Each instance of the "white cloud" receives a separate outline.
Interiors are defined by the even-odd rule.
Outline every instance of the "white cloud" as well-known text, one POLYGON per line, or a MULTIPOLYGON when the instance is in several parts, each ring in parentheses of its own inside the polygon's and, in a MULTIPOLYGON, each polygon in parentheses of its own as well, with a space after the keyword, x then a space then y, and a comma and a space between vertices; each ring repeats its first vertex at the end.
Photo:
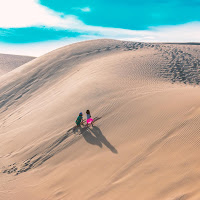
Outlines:
POLYGON ((53 27, 58 25, 60 27, 70 28, 73 24, 75 24, 79 23, 75 16, 66 16, 62 19, 62 13, 59 13, 47 8, 43 6, 38 3, 38 0, 3 0, 5 1, 0 1, 0 27, 3 28, 18 28, 23 27, 40 26, 45 25, 43 26, 48 26, 53 27))
POLYGON ((154 41, 165 42, 200 42, 200 22, 191 22, 189 23, 188 23, 180 25, 168 26, 164 26, 154 27, 151 32, 151 33, 154 37, 154 41))
POLYGON ((92 10, 88 7, 84 7, 86 8, 80 8, 81 11, 86 12, 90 12, 92 10))
POLYGON ((37 57, 42 55, 51 51, 69 44, 85 40, 88 38, 82 37, 78 38, 74 38, 72 39, 66 38, 62 40, 56 41, 51 41, 34 43, 20 44, 10 44, 0 43, 0 54, 2 53, 6 54, 23 55, 33 56, 37 57))
POLYGON ((88 7, 81 8, 79 7, 75 7, 71 9, 78 10, 79 10, 83 12, 90 12, 92 10, 88 7))
MULTIPOLYGON (((70 15, 63 15, 63 13, 59 13, 39 4, 37 0, 7 0, 5 1, 0 1, 0 27, 5 28, 10 28, 38 26, 44 26, 65 29, 72 31, 79 32, 83 34, 96 35, 103 37, 123 39, 123 38, 132 39, 137 38, 137 40, 152 41, 178 41, 182 42, 190 40, 200 41, 200 22, 190 23, 182 25, 176 26, 151 27, 151 30, 139 31, 141 30, 131 30, 116 28, 110 28, 95 26, 86 25, 80 20, 76 16, 70 15)), ((90 10, 89 6, 84 8, 78 8, 84 11, 88 11, 90 10)))
MULTIPOLYGON (((137 41, 150 42, 200 42, 200 22, 196 22, 173 26, 168 26, 152 27, 148 30, 140 31, 142 30, 131 30, 116 28, 110 28, 95 26, 86 25, 80 20, 76 16, 70 15, 64 15, 63 13, 59 13, 39 4, 37 0, 6 0, 4 1, 0 1, 0 27, 5 28, 17 28, 21 27, 42 26, 53 27, 59 29, 65 29, 77 32, 82 33, 82 36, 74 39, 67 39, 65 38, 59 41, 43 42, 35 44, 14 45, 6 45, 0 44, 0 52, 10 53, 14 53, 13 48, 15 49, 17 54, 28 54, 25 52, 29 51, 28 55, 34 55, 38 56, 47 52, 54 49, 67 44, 87 39, 102 38, 111 38, 116 39, 137 41), (22 48, 25 50, 20 50, 22 48)), ((79 8, 84 12, 90 11, 89 6, 84 8, 79 8)))

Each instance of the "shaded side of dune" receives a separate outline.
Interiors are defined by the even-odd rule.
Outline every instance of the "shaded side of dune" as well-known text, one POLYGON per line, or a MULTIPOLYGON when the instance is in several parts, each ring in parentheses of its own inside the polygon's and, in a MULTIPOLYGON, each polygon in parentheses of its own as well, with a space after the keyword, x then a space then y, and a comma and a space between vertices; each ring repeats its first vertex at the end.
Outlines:
POLYGON ((14 55, 4 54, 0 54, 0 76, 5 74, 22 65, 34 59, 35 59, 35 57, 27 56, 14 55))

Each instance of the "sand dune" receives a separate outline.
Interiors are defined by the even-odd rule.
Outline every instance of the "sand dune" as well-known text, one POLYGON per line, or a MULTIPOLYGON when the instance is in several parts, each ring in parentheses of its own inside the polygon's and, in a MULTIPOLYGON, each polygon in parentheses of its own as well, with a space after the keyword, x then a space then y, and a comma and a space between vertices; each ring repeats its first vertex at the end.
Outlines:
POLYGON ((9 72, 18 67, 34 59, 36 57, 24 56, 12 55, 4 54, 0 54, 0 76, 4 75, 5 73, 9 72))
POLYGON ((190 199, 195 200, 200 198, 199 186, 200 164, 199 158, 200 148, 200 91, 199 87, 200 53, 200 45, 190 44, 156 44, 127 42, 112 40, 96 40, 78 43, 61 48, 35 59, 0 77, 0 138, 1 142, 0 151, 0 199, 38 200, 47 199, 103 200, 108 199, 167 200, 190 199), (95 121, 94 127, 73 129, 76 118, 81 110, 85 114, 86 109, 90 109, 95 121))

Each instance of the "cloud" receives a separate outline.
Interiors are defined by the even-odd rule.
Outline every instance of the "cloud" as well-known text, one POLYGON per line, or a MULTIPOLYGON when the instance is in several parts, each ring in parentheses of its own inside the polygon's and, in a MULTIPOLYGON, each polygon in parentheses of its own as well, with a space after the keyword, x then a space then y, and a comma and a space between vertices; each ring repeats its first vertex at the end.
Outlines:
MULTIPOLYGON (((64 15, 61 13, 56 12, 50 9, 39 4, 37 0, 21 0, 15 1, 11 0, 7 0, 0 3, 0 28, 14 28, 33 27, 37 27, 41 26, 52 27, 59 29, 67 29, 71 31, 78 32, 85 34, 87 33, 102 36, 111 36, 115 37, 119 34, 131 35, 136 33, 135 31, 119 29, 112 28, 108 28, 86 25, 74 15, 64 15)), ((79 8, 83 11, 89 11, 88 7, 83 8, 79 8)))
MULTIPOLYGON (((11 28, 34 27, 38 27, 42 26, 54 28, 56 29, 67 30, 80 33, 84 35, 89 35, 101 38, 102 37, 112 38, 119 39, 125 39, 141 41, 155 41, 170 42, 199 41, 200 43, 200 23, 196 22, 175 26, 168 26, 152 27, 148 30, 131 30, 118 28, 114 28, 95 26, 86 25, 74 15, 65 15, 62 13, 56 12, 46 7, 39 4, 38 0, 20 0, 16 1, 10 0, 0 1, 0 27, 5 28, 11 28)), ((84 8, 78 8, 85 12, 90 10, 88 6, 84 8)))
POLYGON ((51 51, 69 44, 81 41, 88 39, 82 36, 78 38, 67 38, 59 40, 47 41, 37 43, 17 44, 0 43, 0 54, 2 53, 6 54, 23 55, 33 56, 37 57, 42 55, 51 51))
POLYGON ((154 37, 153 40, 155 42, 200 42, 200 22, 189 22, 191 23, 181 24, 183 25, 166 26, 152 27, 152 31, 150 31, 150 35, 154 37))
POLYGON ((84 7, 86 8, 80 8, 81 11, 86 12, 90 12, 92 10, 88 7, 84 7))
POLYGON ((3 28, 19 28, 23 27, 42 26, 46 26, 53 27, 58 25, 60 27, 70 28, 73 24, 77 25, 79 22, 75 16, 67 16, 61 17, 64 15, 61 13, 59 13, 47 8, 47 7, 40 5, 37 0, 16 0, 18 1, 11 0, 8 0, 4 1, 0 1, 0 27, 3 28))
POLYGON ((71 9, 78 10, 79 10, 83 12, 91 12, 91 9, 88 7, 81 8, 77 7, 75 7, 71 9))
MULTIPOLYGON (((82 41, 87 39, 108 38, 125 40, 147 42, 200 42, 200 22, 193 22, 181 25, 169 26, 149 27, 149 30, 131 30, 118 28, 106 27, 95 26, 87 25, 75 16, 73 15, 65 15, 62 13, 56 12, 46 7, 39 4, 38 0, 8 0, 4 1, 0 1, 0 27, 9 31, 15 28, 38 27, 47 27, 56 29, 57 31, 61 31, 65 30, 77 33, 79 33, 76 38, 65 38, 65 36, 61 39, 59 41, 41 42, 37 44, 28 44, 18 45, 14 44, 12 45, 0 44, 0 52, 15 53, 13 49, 19 54, 27 54, 26 52, 30 51, 29 55, 34 55, 38 56, 48 52, 49 51, 62 46, 75 42, 82 41)), ((87 12, 90 10, 88 6, 84 8, 80 8, 83 12, 87 12)), ((0 31, 1 37, 4 37, 4 33, 0 31)))
POLYGON ((151 30, 147 31, 133 31, 120 29, 99 27, 97 30, 98 34, 94 34, 90 31, 91 34, 81 34, 77 37, 73 38, 69 38, 65 37, 59 40, 45 41, 36 43, 18 44, 10 44, 0 43, 0 53, 15 54, 21 55, 40 56, 53 50, 69 44, 86 40, 94 39, 107 38, 123 40, 139 42, 200 42, 200 22, 190 23, 182 25, 177 26, 159 27, 151 27, 151 30))

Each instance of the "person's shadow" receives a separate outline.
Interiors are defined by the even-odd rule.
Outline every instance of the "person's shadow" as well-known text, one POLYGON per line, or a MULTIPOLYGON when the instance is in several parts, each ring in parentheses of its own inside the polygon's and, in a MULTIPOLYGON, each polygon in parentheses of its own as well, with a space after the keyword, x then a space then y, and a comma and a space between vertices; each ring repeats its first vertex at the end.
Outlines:
POLYGON ((91 127, 93 128, 81 128, 81 133, 86 141, 91 144, 99 146, 101 148, 102 148, 102 144, 103 144, 108 148, 112 151, 111 152, 115 153, 116 154, 118 153, 117 149, 112 145, 110 143, 102 133, 100 129, 96 126, 91 127))

